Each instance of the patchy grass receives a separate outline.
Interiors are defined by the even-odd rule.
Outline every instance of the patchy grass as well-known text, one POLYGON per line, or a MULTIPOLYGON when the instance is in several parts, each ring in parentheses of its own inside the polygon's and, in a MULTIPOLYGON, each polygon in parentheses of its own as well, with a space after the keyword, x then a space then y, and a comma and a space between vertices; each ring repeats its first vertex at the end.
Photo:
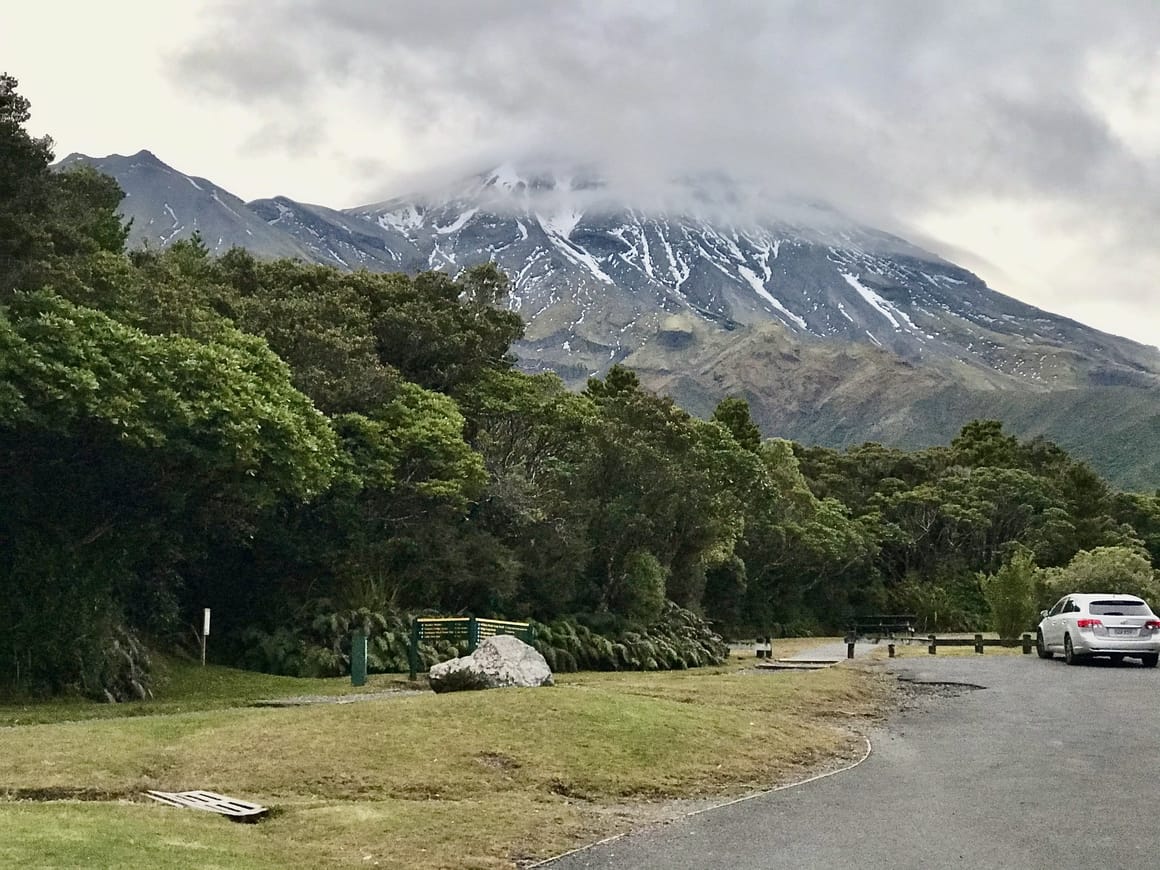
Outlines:
POLYGON ((349 678, 300 678, 270 675, 211 665, 204 667, 184 659, 155 657, 157 684, 154 699, 116 704, 99 703, 76 697, 45 699, 30 698, 0 703, 0 725, 39 724, 92 719, 158 715, 246 706, 260 699, 310 695, 331 695, 385 691, 412 686, 404 675, 371 675, 364 687, 352 688, 349 678))
POLYGON ((855 668, 768 673, 749 670, 744 652, 726 667, 681 672, 560 675, 555 689, 408 695, 353 704, 274 709, 237 707, 260 696, 349 692, 349 681, 298 681, 214 669, 199 676, 179 667, 167 697, 140 706, 164 714, 85 719, 83 707, 73 706, 65 721, 0 728, 0 817, 0 864, 38 866, 256 867, 349 864, 390 867, 504 868, 628 828, 638 816, 658 817, 657 802, 690 797, 723 798, 774 785, 854 754, 860 745, 846 725, 877 714, 889 690, 889 679, 855 668), (237 825, 211 814, 168 808, 141 800, 141 790, 203 788, 265 803, 278 811, 257 825, 237 825), (23 798, 74 796, 101 800, 34 802, 23 798))
POLYGON ((161 806, 121 803, 61 802, 45 803, 0 803, 0 820, 4 833, 0 840, 0 866, 47 868, 97 867, 102 868, 147 866, 159 870, 183 870, 187 868, 274 868, 282 866, 266 852, 270 833, 255 826, 232 825, 205 812, 168 813, 161 806))

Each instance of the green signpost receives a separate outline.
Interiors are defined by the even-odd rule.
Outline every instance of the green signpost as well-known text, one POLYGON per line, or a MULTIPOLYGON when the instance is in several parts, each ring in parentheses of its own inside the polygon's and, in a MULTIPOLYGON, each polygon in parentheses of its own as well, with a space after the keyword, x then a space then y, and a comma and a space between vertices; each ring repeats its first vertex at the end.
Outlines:
POLYGON ((351 680, 352 686, 362 686, 366 684, 367 678, 367 660, 368 656, 367 635, 361 632, 355 632, 352 637, 351 662, 351 680))
POLYGON ((468 654, 474 651, 483 638, 498 635, 512 635, 530 644, 534 638, 534 630, 529 623, 487 619, 478 619, 474 617, 450 617, 446 618, 418 618, 413 621, 409 649, 410 680, 417 680, 419 664, 418 648, 421 641, 447 640, 452 642, 467 641, 468 654))

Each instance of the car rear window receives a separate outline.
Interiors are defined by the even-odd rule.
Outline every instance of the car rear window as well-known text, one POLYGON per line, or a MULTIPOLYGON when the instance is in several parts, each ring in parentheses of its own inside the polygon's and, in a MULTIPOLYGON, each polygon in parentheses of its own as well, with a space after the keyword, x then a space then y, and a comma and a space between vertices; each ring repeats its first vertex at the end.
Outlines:
POLYGON ((1093 615, 1109 615, 1142 616, 1151 615, 1151 610, 1143 601, 1135 600, 1114 601, 1110 600, 1092 601, 1089 605, 1089 612, 1093 615))

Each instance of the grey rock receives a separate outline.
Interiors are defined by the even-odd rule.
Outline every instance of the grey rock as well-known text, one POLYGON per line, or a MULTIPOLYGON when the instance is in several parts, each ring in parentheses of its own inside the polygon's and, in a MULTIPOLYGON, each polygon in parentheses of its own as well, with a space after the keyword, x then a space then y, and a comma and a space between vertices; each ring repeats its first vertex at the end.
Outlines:
POLYGON ((500 635, 484 639, 471 655, 436 664, 431 668, 428 676, 431 687, 436 693, 508 687, 536 687, 554 684, 552 673, 543 656, 532 647, 513 636, 500 635))

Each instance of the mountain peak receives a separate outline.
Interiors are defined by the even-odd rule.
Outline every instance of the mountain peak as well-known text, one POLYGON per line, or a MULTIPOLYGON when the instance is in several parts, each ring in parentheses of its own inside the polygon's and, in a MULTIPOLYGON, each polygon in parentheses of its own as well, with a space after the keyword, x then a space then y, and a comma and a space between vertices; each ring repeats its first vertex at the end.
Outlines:
MULTIPOLYGON (((456 274, 477 263, 493 261, 511 277, 510 305, 526 322, 525 338, 513 348, 525 370, 553 370, 574 387, 620 363, 633 368, 650 387, 667 392, 694 413, 707 414, 724 394, 743 395, 766 433, 828 444, 945 442, 971 417, 1024 415, 1024 434, 1049 433, 1045 419, 1070 430, 1099 431, 1105 420, 1082 422, 1082 415, 1110 390, 1154 421, 1160 360, 1157 350, 1101 333, 997 293, 972 273, 887 232, 858 223, 823 204, 768 198, 759 186, 720 172, 689 173, 668 180, 666 191, 634 189, 632 180, 605 174, 595 165, 549 157, 505 161, 414 195, 338 212, 281 197, 245 203, 204 179, 181 174, 144 150, 129 158, 115 156, 90 162, 117 178, 128 194, 122 210, 134 219, 131 242, 164 246, 197 230, 212 250, 240 245, 260 256, 288 256, 353 270, 417 272, 437 268, 456 274)), ((1125 423, 1151 433, 1139 412, 1125 423)))

